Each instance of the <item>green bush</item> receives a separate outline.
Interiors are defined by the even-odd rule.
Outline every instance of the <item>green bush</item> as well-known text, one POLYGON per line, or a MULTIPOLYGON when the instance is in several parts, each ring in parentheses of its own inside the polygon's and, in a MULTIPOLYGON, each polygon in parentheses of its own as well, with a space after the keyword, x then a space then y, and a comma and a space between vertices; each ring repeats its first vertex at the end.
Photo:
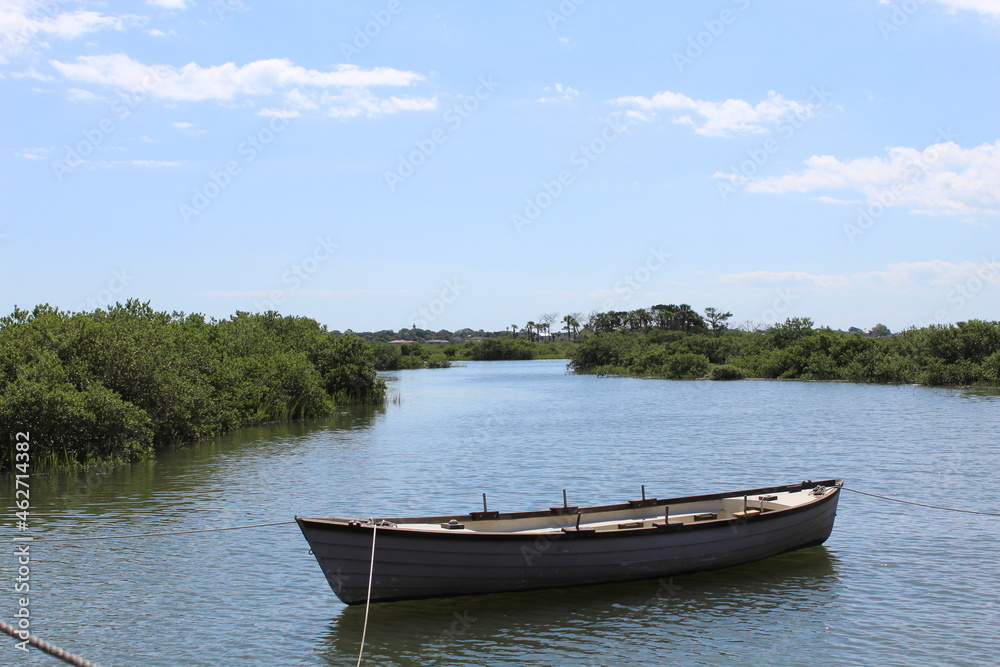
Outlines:
MULTIPOLYGON (((243 425, 329 415, 337 404, 384 402, 386 384, 375 375, 375 354, 369 345, 354 335, 331 335, 314 320, 277 315, 240 313, 222 322, 206 322, 204 316, 152 311, 148 304, 132 301, 87 313, 66 313, 44 305, 29 312, 18 309, 0 321, 0 427, 12 449, 16 432, 30 431, 35 461, 68 464, 138 460, 150 456, 155 447, 215 435, 243 425)), ((7 455, 0 467, 9 468, 14 458, 7 455)))
POLYGON ((710 364, 708 358, 703 355, 691 353, 681 353, 671 356, 663 366, 663 376, 667 378, 676 379, 697 379, 705 377, 708 371, 710 364))
POLYGON ((745 379, 746 375, 738 368, 734 366, 725 364, 715 365, 711 368, 709 376, 711 380, 718 381, 732 381, 745 379))
POLYGON ((488 338, 478 343, 474 343, 469 355, 472 360, 528 360, 534 358, 531 344, 521 339, 516 339, 505 337, 488 338))
POLYGON ((763 332, 726 331, 721 335, 654 329, 643 332, 622 328, 581 334, 571 357, 571 366, 576 372, 602 374, 613 368, 617 374, 683 379, 706 376, 715 379, 747 377, 783 379, 840 380, 870 383, 917 383, 937 385, 964 385, 983 384, 1000 386, 1000 323, 974 320, 953 325, 936 325, 876 338, 858 336, 825 328, 816 329, 808 318, 792 318, 763 332))

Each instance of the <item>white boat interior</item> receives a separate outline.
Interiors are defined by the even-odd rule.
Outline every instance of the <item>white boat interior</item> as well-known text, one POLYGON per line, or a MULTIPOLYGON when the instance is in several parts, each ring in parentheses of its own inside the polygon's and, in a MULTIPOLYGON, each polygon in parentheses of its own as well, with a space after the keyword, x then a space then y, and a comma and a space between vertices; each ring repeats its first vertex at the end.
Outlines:
MULTIPOLYGON (((750 516, 789 509, 814 502, 837 490, 835 486, 818 485, 797 490, 778 491, 761 495, 722 497, 670 505, 655 499, 632 501, 633 507, 595 508, 553 508, 551 513, 540 516, 519 516, 511 518, 451 518, 444 522, 431 519, 398 520, 379 520, 378 524, 402 530, 426 532, 543 534, 577 530, 586 531, 619 531, 690 523, 733 521, 750 516)), ((536 515, 541 513, 524 513, 536 515)))

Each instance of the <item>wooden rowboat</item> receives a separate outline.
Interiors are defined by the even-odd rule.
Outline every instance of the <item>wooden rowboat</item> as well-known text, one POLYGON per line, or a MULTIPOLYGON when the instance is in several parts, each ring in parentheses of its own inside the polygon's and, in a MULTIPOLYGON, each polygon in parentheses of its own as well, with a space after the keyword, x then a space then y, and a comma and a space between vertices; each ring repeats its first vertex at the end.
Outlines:
POLYGON ((544 511, 504 513, 486 510, 459 516, 366 519, 332 518, 295 518, 335 594, 346 604, 365 603, 370 595, 371 602, 527 590, 653 578, 728 567, 823 543, 831 534, 843 479, 828 480, 670 499, 645 498, 608 506, 574 507, 564 505, 544 511))

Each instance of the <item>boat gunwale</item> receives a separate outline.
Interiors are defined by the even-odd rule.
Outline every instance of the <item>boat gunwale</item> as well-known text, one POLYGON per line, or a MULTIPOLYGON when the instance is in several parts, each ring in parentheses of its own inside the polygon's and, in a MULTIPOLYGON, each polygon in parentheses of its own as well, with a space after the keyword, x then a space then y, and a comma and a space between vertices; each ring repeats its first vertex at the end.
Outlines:
MULTIPOLYGON (((407 524, 443 524, 452 520, 474 523, 473 514, 423 517, 373 518, 377 522, 385 521, 398 525, 378 526, 380 533, 390 533, 401 538, 413 537, 467 539, 496 539, 533 540, 542 535, 558 535, 572 539, 608 538, 626 535, 632 536, 643 533, 702 530, 727 526, 735 522, 753 522, 764 521, 809 510, 836 499, 844 483, 843 478, 830 479, 736 491, 663 499, 650 499, 608 505, 577 508, 581 514, 621 511, 701 502, 754 495, 764 495, 781 492, 799 492, 822 485, 835 491, 794 506, 744 516, 686 523, 681 522, 639 527, 604 530, 583 529, 578 531, 568 527, 555 527, 542 531, 521 532, 501 531, 458 531, 446 529, 420 529, 406 528, 407 524)), ((357 519, 338 517, 313 518, 295 517, 303 533, 307 527, 363 532, 373 527, 372 523, 362 523, 357 519)), ((485 520, 492 521, 574 515, 558 512, 564 508, 546 510, 500 513, 485 520)))

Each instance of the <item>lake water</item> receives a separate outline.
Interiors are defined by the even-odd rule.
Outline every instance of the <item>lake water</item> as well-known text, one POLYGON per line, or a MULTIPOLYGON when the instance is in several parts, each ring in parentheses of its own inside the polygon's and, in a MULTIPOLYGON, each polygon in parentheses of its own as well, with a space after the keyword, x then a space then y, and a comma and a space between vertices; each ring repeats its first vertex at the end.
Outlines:
MULTIPOLYGON (((578 376, 566 373, 564 360, 517 362, 471 362, 461 367, 387 374, 392 401, 384 409, 358 408, 324 421, 253 428, 163 454, 155 461, 103 472, 32 476, 30 532, 34 537, 123 535, 285 521, 295 516, 387 516, 461 513, 481 509, 483 491, 492 510, 530 510, 561 504, 563 487, 576 506, 619 502, 646 494, 663 497, 843 476, 856 489, 950 507, 1000 513, 1000 395, 969 390, 802 382, 683 382, 578 376)), ((954 513, 897 504, 844 491, 833 535, 825 545, 722 571, 648 581, 537 592, 381 604, 371 606, 364 665, 993 665, 1000 648, 1000 517, 954 513)), ((365 608, 344 606, 336 599, 295 524, 211 533, 77 542, 34 542, 31 547, 31 629, 40 637, 103 665, 355 665, 365 608)), ((1 562, 7 621, 16 610, 16 560, 10 546, 1 562)), ((33 650, 27 657, 9 641, 0 654, 0 664, 52 665, 54 661, 33 650)), ((12 509, 13 482, 7 475, 0 488, 12 509)), ((11 508, 3 532, 18 536, 11 508)))

